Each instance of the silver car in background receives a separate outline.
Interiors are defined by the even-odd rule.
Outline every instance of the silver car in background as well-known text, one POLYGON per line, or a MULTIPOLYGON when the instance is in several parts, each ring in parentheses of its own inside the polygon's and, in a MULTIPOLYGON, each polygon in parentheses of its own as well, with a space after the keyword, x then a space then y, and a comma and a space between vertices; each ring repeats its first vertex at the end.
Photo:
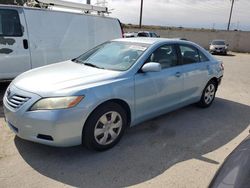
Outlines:
POLYGON ((54 146, 71 146, 83 143, 89 148, 97 150, 104 150, 112 147, 120 140, 126 127, 136 125, 141 122, 176 109, 196 102, 202 107, 209 107, 213 102, 219 84, 223 75, 223 65, 205 50, 196 44, 188 41, 154 38, 129 38, 127 39, 119 39, 107 42, 98 46, 75 59, 39 68, 23 73, 14 80, 7 89, 3 101, 6 121, 10 128, 21 138, 32 141, 54 146))
POLYGON ((159 38, 160 36, 155 33, 156 32, 146 31, 139 31, 137 35, 137 37, 150 37, 159 38))
POLYGON ((227 55, 228 49, 228 45, 229 47, 228 43, 227 45, 225 40, 213 40, 209 45, 209 49, 210 53, 215 54, 220 54, 227 55))

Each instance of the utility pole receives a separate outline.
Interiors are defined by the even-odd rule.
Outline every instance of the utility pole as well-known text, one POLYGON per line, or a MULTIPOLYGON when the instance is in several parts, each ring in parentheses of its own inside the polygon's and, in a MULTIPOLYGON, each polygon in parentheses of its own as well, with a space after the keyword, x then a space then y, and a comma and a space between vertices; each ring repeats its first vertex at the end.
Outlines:
POLYGON ((231 8, 230 13, 228 24, 227 30, 229 31, 230 27, 231 20, 233 8, 234 4, 234 0, 232 0, 231 8))
POLYGON ((142 19, 143 5, 143 0, 141 0, 140 14, 140 19, 139 26, 141 29, 142 23, 142 19))

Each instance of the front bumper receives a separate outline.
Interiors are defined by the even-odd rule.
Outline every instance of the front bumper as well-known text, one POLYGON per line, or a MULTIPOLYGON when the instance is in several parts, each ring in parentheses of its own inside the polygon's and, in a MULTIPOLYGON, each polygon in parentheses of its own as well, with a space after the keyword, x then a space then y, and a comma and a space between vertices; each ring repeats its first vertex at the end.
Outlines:
POLYGON ((227 53, 227 49, 210 49, 210 53, 214 53, 221 54, 222 53, 223 54, 227 53))
POLYGON ((4 106, 5 119, 10 128, 13 130, 18 137, 35 142, 53 146, 62 146, 62 147, 78 145, 82 143, 82 132, 83 126, 87 118, 88 110, 83 108, 78 108, 76 107, 68 109, 53 110, 49 110, 29 111, 30 107, 38 100, 41 98, 39 95, 21 90, 13 86, 11 88, 12 92, 17 93, 20 95, 28 96, 31 99, 17 109, 14 109, 8 104, 6 94, 5 94, 3 102, 4 106))

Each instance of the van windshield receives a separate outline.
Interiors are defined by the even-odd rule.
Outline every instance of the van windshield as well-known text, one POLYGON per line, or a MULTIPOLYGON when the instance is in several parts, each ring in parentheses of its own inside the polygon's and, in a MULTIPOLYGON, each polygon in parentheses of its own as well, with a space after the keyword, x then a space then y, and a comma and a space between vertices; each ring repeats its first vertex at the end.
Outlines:
POLYGON ((123 71, 128 70, 136 61, 143 53, 148 47, 148 44, 139 43, 125 42, 111 41, 113 42, 107 42, 98 46, 91 50, 90 50, 79 57, 73 60, 74 62, 79 63, 85 64, 85 65, 94 67, 99 68, 112 70, 123 71))

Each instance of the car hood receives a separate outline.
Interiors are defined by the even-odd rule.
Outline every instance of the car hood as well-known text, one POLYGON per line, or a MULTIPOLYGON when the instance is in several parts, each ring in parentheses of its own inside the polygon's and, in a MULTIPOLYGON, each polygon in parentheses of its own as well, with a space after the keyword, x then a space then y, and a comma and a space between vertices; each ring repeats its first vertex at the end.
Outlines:
POLYGON ((66 62, 58 63, 38 68, 28 71, 22 74, 15 79, 12 84, 16 87, 23 90, 35 93, 41 96, 44 96, 63 93, 64 90, 71 91, 75 89, 73 88, 80 87, 85 88, 89 85, 96 85, 100 82, 104 82, 113 78, 117 77, 122 73, 115 71, 100 69, 88 66, 70 61, 64 61, 66 62))

